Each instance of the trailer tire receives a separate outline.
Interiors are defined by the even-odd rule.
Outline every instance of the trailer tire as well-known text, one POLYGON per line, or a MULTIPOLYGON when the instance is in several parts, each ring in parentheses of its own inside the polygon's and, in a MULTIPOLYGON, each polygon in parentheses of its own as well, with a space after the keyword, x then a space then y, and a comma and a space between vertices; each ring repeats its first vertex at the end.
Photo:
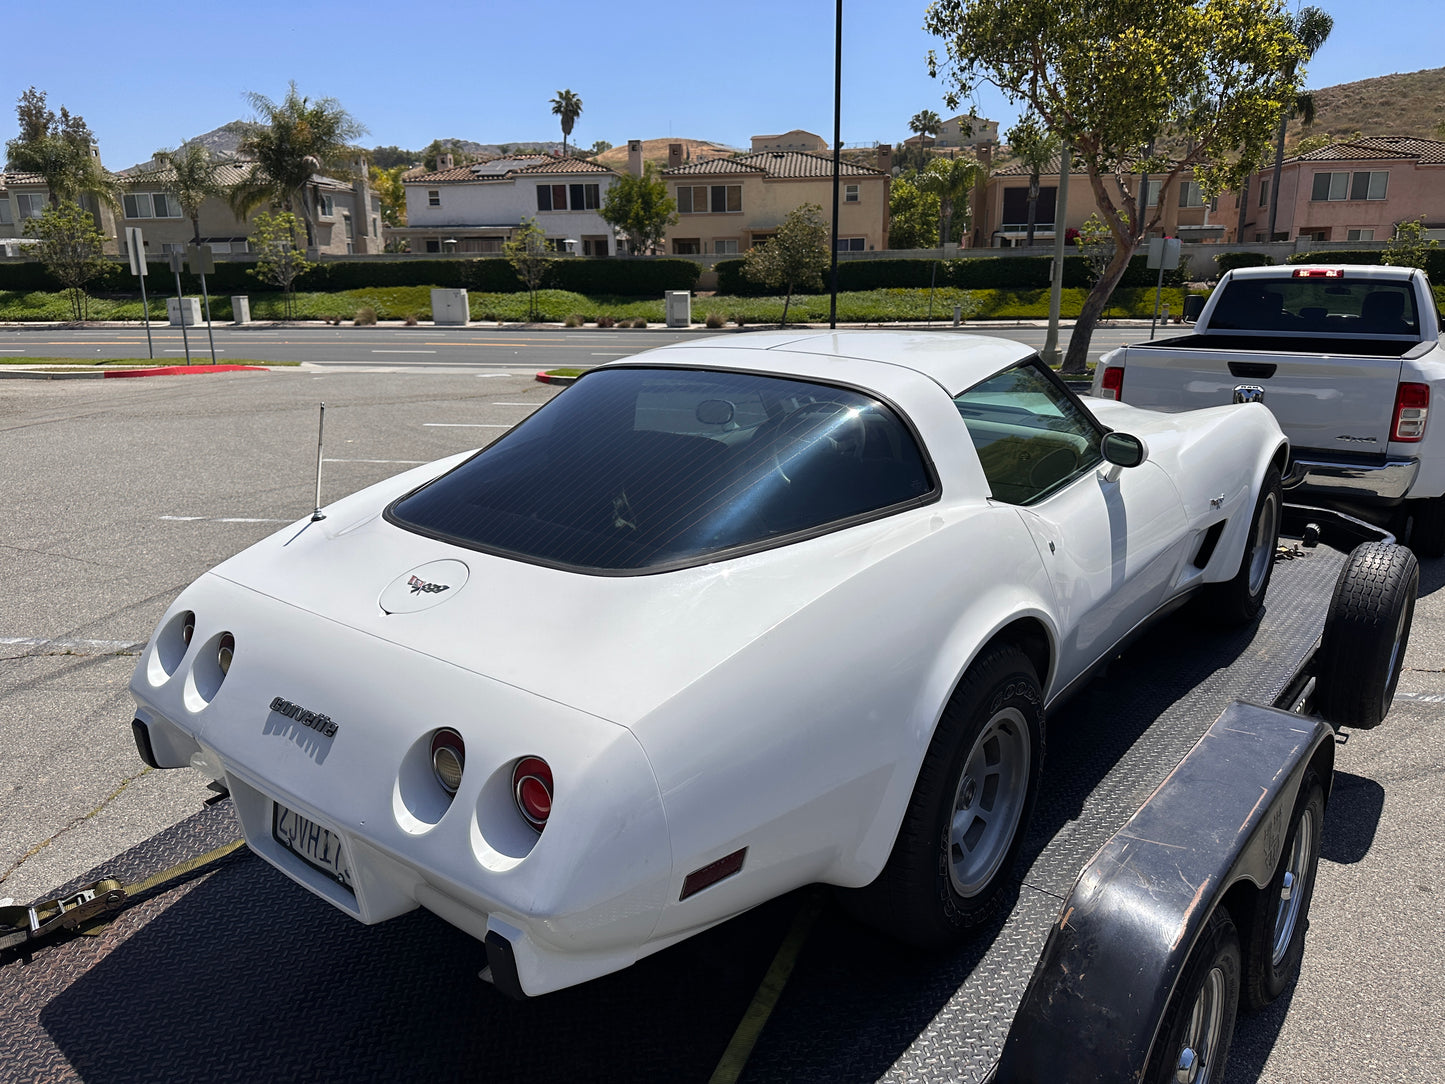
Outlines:
POLYGON ((1406 515, 1409 521, 1408 545, 1419 558, 1439 558, 1445 555, 1445 495, 1429 499, 1413 500, 1406 503, 1406 515))
POLYGON ((1227 911, 1218 907, 1211 915, 1186 963, 1165 1011, 1144 1078, 1148 1084, 1169 1084, 1185 1078, 1196 1084, 1218 1084, 1223 1081, 1239 1003, 1241 976, 1241 948, 1236 928, 1227 911))
POLYGON ((1244 552, 1236 575, 1229 581, 1208 585, 1200 600, 1209 614, 1219 624, 1240 625, 1253 621, 1260 613, 1272 574, 1282 517, 1283 494, 1281 476, 1278 469, 1271 466, 1265 474, 1250 524, 1244 552))
POLYGON ((1297 974, 1303 952, 1308 913, 1316 881, 1324 814, 1324 790, 1317 774, 1309 769, 1302 781, 1278 864, 1268 885, 1255 896, 1244 954, 1245 966, 1244 995, 1249 1010, 1260 1010, 1277 998, 1297 974))
POLYGON ((987 649, 965 672, 942 714, 927 750, 889 860, 874 883, 842 894, 842 905, 858 919, 901 941, 922 948, 945 946, 991 918, 1004 903, 1035 800, 1043 755, 1043 699, 1035 667, 1024 652, 1009 643, 987 649))
POLYGON ((1419 580, 1419 566, 1415 555, 1403 546, 1376 542, 1361 544, 1351 552, 1337 580, 1328 611, 1316 664, 1315 706, 1321 716, 1333 725, 1367 729, 1377 726, 1389 710, 1399 680, 1410 631, 1419 580))

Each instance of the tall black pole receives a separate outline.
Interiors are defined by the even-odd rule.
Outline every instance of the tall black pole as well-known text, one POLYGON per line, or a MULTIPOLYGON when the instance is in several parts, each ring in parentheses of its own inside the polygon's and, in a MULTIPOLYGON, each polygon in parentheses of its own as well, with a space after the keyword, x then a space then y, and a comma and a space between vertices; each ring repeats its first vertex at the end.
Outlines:
POLYGON ((831 255, 831 286, 829 327, 836 330, 836 321, 838 282, 838 232, 841 144, 840 124, 841 100, 842 16, 842 0, 836 0, 835 59, 835 101, 832 206, 831 255))

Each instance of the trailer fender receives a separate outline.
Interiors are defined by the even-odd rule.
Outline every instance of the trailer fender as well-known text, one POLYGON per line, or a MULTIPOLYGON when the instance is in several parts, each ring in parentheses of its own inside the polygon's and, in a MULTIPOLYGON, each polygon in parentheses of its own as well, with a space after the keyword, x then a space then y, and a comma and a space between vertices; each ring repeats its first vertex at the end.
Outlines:
MULTIPOLYGON (((1052 929, 1006 1040, 997 1081, 1136 1081, 1142 1078, 1166 1008, 1190 956, 1216 909, 1268 885, 1279 863, 1299 789, 1307 771, 1313 767, 1328 792, 1334 757, 1333 731, 1324 722, 1237 701, 1227 708, 1163 783, 1084 868, 1052 929)), ((1248 908, 1232 906, 1242 942, 1249 943, 1248 908)))

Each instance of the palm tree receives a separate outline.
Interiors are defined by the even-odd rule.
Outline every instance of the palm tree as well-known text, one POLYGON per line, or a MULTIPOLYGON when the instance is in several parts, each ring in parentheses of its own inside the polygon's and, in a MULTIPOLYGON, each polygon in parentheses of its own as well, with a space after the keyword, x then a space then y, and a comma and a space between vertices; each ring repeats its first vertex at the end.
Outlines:
POLYGON ((61 202, 77 202, 82 195, 91 195, 114 209, 120 206, 120 186, 114 176, 103 169, 95 147, 95 139, 81 115, 71 115, 63 105, 58 115, 47 107, 46 93, 32 86, 21 95, 17 104, 19 135, 5 145, 10 170, 38 173, 44 179, 52 209, 59 209, 61 202))
POLYGON ((263 205, 278 206, 291 212, 299 209, 306 229, 308 247, 316 245, 312 199, 313 178, 324 170, 346 171, 346 161, 357 153, 350 143, 367 131, 332 97, 313 101, 300 95, 293 80, 284 101, 277 103, 257 92, 248 92, 246 97, 259 119, 247 125, 237 151, 251 162, 248 176, 232 189, 229 202, 236 213, 242 216, 263 205))
MULTIPOLYGON (((1275 159, 1270 195, 1268 240, 1274 240, 1276 228, 1279 190, 1283 162, 1286 127, 1291 116, 1300 115, 1307 126, 1314 120, 1314 104, 1312 94, 1299 94, 1291 107, 1280 114, 1276 138, 1275 159)), ((1305 49, 1305 62, 1325 43, 1333 27, 1333 18, 1322 9, 1307 5, 1289 17, 1292 32, 1305 49)), ((1286 70, 1286 77, 1293 81, 1296 66, 1291 61, 1286 70)))
POLYGON ((1006 135, 1014 154, 1030 169, 1027 226, 1025 247, 1033 246, 1041 172, 1052 164, 1060 151, 1060 142, 1057 136, 1045 130, 1038 118, 1032 114, 1025 114, 1006 135))
POLYGON ((221 163, 214 159, 206 147, 198 142, 185 142, 175 150, 163 149, 156 151, 153 157, 161 169, 168 169, 174 173, 174 179, 168 182, 183 212, 192 222, 195 242, 200 245, 201 239, 199 220, 202 205, 207 197, 224 197, 224 189, 217 179, 217 171, 221 163))
POLYGON ((914 115, 909 122, 909 129, 921 136, 936 136, 941 127, 942 122, 937 113, 930 109, 924 109, 914 115))
POLYGON ((563 157, 567 156, 567 140, 573 129, 575 121, 580 115, 583 109, 583 102, 572 90, 560 90, 551 101, 551 112, 560 117, 561 127, 563 135, 563 157))
POLYGON ((966 158, 937 158, 917 178, 917 186, 920 190, 939 196, 941 210, 940 245, 946 244, 952 238, 952 221, 955 205, 964 201, 979 178, 982 169, 977 162, 966 158))

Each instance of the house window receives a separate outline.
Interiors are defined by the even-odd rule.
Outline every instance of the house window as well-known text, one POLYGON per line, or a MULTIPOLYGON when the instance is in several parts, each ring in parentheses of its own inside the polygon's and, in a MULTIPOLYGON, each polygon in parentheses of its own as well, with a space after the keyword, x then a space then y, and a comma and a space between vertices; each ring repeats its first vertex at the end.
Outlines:
POLYGON ((855 203, 859 202, 859 185, 856 184, 844 185, 844 202, 851 203, 855 203))
POLYGON ((1351 194, 1350 198, 1354 200, 1362 199, 1376 201, 1385 200, 1388 186, 1388 171, 1360 171, 1353 174, 1351 194))
POLYGON ((1372 229, 1351 229, 1347 230, 1347 241, 1374 241, 1374 230, 1372 229))
POLYGON ((184 254, 187 246, 183 243, 161 243, 161 255, 169 255, 173 253, 177 253, 184 254))
POLYGON ((1326 242, 1330 240, 1330 230, 1326 229, 1316 230, 1301 231, 1298 237, 1315 242, 1326 242))
POLYGON ((1270 179, 1261 177, 1259 195, 1257 206, 1261 208, 1268 206, 1269 198, 1270 179))
POLYGON ((679 213, 736 213, 742 210, 741 185, 715 185, 713 186, 682 186, 677 189, 677 203, 679 213))
POLYGON ((1204 200, 1199 184, 1191 180, 1181 182, 1179 197, 1179 208, 1196 208, 1204 206, 1204 200))
POLYGON ((602 257, 608 256, 608 240, 604 238, 583 238, 583 256, 602 257))
POLYGON ((570 205, 572 210, 594 210, 600 208, 600 187, 596 184, 571 184, 569 188, 570 205))
POLYGON ((739 251, 739 245, 737 239, 721 239, 713 241, 713 250, 715 254, 722 255, 736 255, 739 251))
POLYGON ((695 238, 688 239, 674 239, 673 244, 673 255, 697 255, 701 254, 701 243, 699 239, 695 238))
MULTIPOLYGON (((556 185, 538 185, 537 190, 537 210, 542 211, 566 211, 568 207, 568 186, 564 184, 556 185)), ((585 186, 572 186, 580 189, 585 186)), ((573 209, 583 209, 579 206, 573 209)))
POLYGON ((844 238, 840 237, 837 243, 837 252, 861 251, 865 251, 865 238, 861 237, 844 238))
POLYGON ((174 218, 182 218, 182 213, 178 201, 172 196, 162 193, 138 193, 124 195, 123 200, 124 215, 127 219, 174 218))
POLYGON ((1146 184, 1146 206, 1155 208, 1158 204, 1163 181, 1155 180, 1149 180, 1146 184))
POLYGON ((12 225, 13 221, 10 209, 9 199, 0 198, 0 225, 12 225))
POLYGON ((320 194, 318 202, 318 212, 321 217, 331 217, 335 215, 334 197, 329 194, 320 194))
POLYGON ((428 253, 440 253, 440 238, 429 238, 425 240, 425 251, 428 253))
POLYGON ((1348 198, 1350 176, 1349 172, 1340 171, 1336 172, 1317 172, 1313 176, 1311 201, 1340 201, 1348 198))
POLYGON ((440 207, 441 203, 439 190, 428 190, 427 194, 428 206, 433 207, 440 207))
POLYGON ((248 241, 243 239, 241 240, 231 241, 230 250, 232 254, 244 254, 248 252, 248 241))
POLYGON ((41 217, 44 212, 47 202, 46 198, 40 194, 20 193, 16 196, 18 216, 22 222, 28 219, 35 219, 41 217))

